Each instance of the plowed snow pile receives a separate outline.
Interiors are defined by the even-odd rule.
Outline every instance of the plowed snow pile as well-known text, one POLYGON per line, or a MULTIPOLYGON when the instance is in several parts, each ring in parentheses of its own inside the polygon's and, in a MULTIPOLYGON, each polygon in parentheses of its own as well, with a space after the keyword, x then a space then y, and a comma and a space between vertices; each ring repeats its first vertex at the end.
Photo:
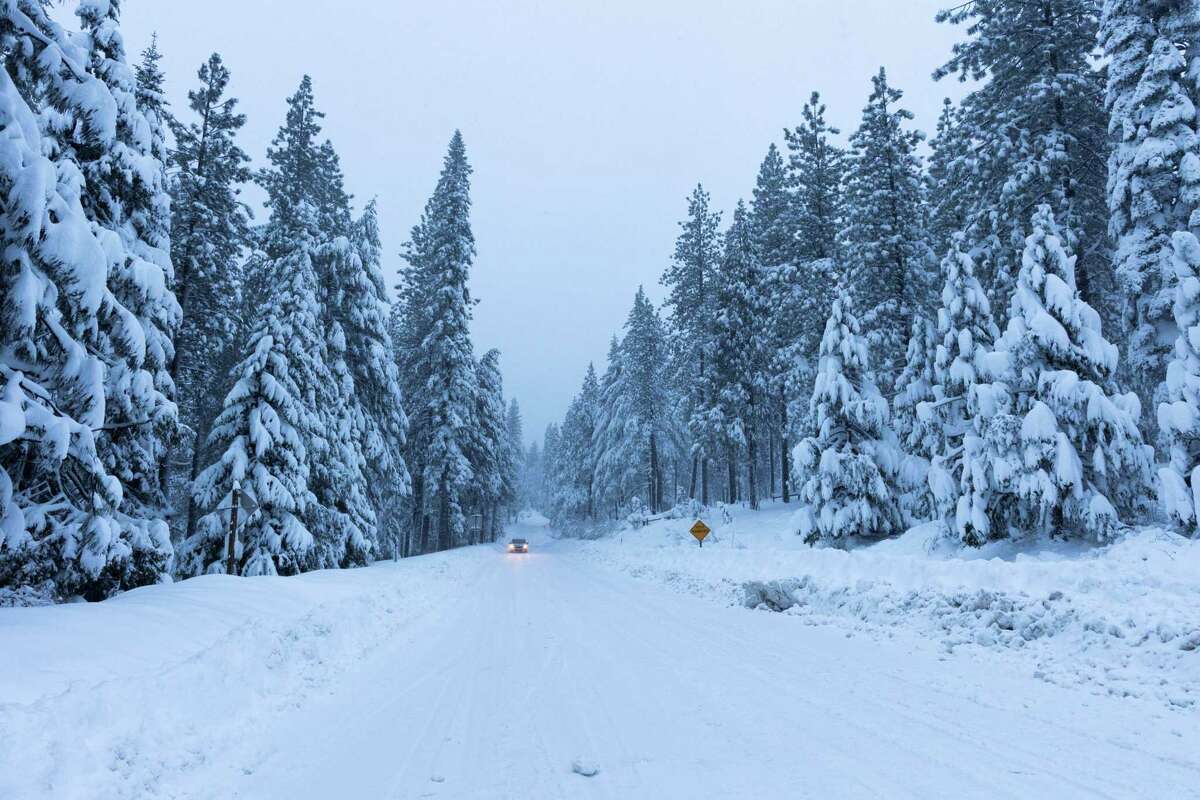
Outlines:
POLYGON ((134 590, 103 603, 3 609, 0 622, 0 797, 135 798, 160 796, 210 761, 236 761, 250 770, 270 745, 259 732, 281 712, 336 689, 341 678, 376 648, 398 637, 422 638, 441 617, 436 611, 467 591, 482 567, 496 558, 493 552, 475 548, 359 569, 314 572, 294 577, 233 578, 215 575, 134 590))
POLYGON ((1036 678, 1063 685, 1083 685, 1096 692, 1156 698, 1175 708, 1189 708, 1200 702, 1200 543, 1157 528, 1138 529, 1110 546, 1089 548, 1055 542, 1015 545, 999 543, 974 551, 942 545, 932 525, 915 528, 897 539, 847 550, 809 548, 794 534, 793 508, 774 503, 757 512, 737 510, 731 523, 717 524, 702 549, 688 532, 692 519, 658 520, 642 528, 622 530, 602 540, 577 544, 582 553, 613 568, 686 592, 799 617, 806 623, 848 625, 882 635, 900 625, 939 639, 949 652, 965 648, 1003 652, 1036 678))

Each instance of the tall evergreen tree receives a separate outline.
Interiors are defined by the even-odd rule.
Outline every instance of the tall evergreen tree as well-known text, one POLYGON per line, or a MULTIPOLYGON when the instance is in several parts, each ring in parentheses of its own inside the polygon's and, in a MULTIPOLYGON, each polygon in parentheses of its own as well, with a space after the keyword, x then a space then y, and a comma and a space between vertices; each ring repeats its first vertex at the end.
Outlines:
MULTIPOLYGON (((29 590, 57 600, 81 593, 96 600, 121 589, 158 581, 170 567, 171 549, 165 526, 125 514, 126 507, 140 516, 139 504, 126 505, 121 479, 108 473, 97 449, 96 432, 104 430, 108 417, 108 338, 132 344, 146 339, 141 320, 123 306, 108 282, 113 235, 95 224, 85 205, 84 186, 72 149, 58 139, 65 119, 78 121, 77 136, 110 145, 116 136, 112 92, 86 65, 88 54, 49 19, 44 3, 24 1, 0 8, 0 46, 5 54, 5 69, 0 71, 0 183, 8 187, 0 201, 5 266, 0 271, 0 501, 0 586, 29 590)), ((153 385, 153 376, 140 373, 145 384, 153 385)), ((113 366, 126 373, 128 361, 113 366)))
POLYGON ((431 490, 437 513, 438 549, 447 549, 463 532, 462 496, 473 476, 466 452, 469 435, 470 404, 474 391, 474 360, 469 332, 472 304, 467 284, 476 248, 470 225, 469 177, 471 173, 460 132, 454 132, 428 212, 422 244, 421 267, 427 271, 432 326, 425 334, 420 347, 426 378, 423 415, 428 428, 429 443, 424 468, 425 485, 431 490))
POLYGON ((506 410, 504 404, 502 378, 499 365, 500 351, 493 349, 485 353, 476 366, 477 383, 471 429, 472 439, 468 454, 473 475, 471 499, 482 518, 481 541, 492 541, 496 532, 500 505, 512 501, 511 458, 506 423, 506 410))
POLYGON ((233 370, 234 382, 210 435, 210 446, 218 457, 196 478, 194 491, 198 508, 209 509, 180 549, 181 573, 192 575, 207 572, 225 572, 228 557, 226 512, 236 488, 244 492, 259 508, 243 522, 234 558, 239 575, 293 574, 320 565, 320 556, 310 520, 324 521, 313 510, 319 504, 310 487, 310 443, 322 422, 311 398, 312 386, 324 377, 319 311, 314 300, 318 282, 311 254, 316 244, 295 247, 288 256, 260 263, 259 268, 272 272, 262 280, 276 287, 259 310, 247 344, 248 354, 233 370))
POLYGON ((724 240, 722 265, 713 278, 714 343, 711 367, 706 378, 710 385, 705 395, 713 399, 708 414, 709 427, 720 431, 727 448, 726 460, 729 473, 730 501, 739 495, 736 471, 739 452, 744 450, 746 457, 748 498, 752 507, 757 508, 759 498, 756 469, 758 458, 757 429, 762 411, 764 390, 767 386, 767 360, 769 341, 764 325, 769 309, 764 276, 754 232, 745 204, 739 201, 724 240))
POLYGON ((76 12, 80 22, 79 47, 85 69, 106 88, 106 101, 69 94, 48 125, 61 155, 76 162, 83 177, 82 205, 91 220, 108 235, 110 260, 107 283, 124 310, 136 320, 135 336, 129 336, 129 326, 112 316, 100 324, 113 330, 102 347, 110 362, 106 375, 106 425, 97 443, 108 470, 122 481, 126 509, 145 524, 160 527, 166 508, 164 476, 167 449, 177 426, 177 409, 173 401, 175 389, 169 370, 181 310, 172 289, 174 281, 170 252, 170 200, 166 191, 160 123, 148 119, 139 107, 137 79, 127 60, 120 24, 120 4, 115 0, 97 0, 80 4, 76 12), (87 116, 91 124, 79 124, 87 116))
POLYGON ((1103 311, 1111 275, 1108 250, 1103 245, 1105 123, 1099 74, 1093 65, 1097 36, 1099 4, 1094 0, 975 0, 939 13, 938 20, 966 26, 967 39, 955 45, 950 59, 934 73, 935 80, 953 75, 977 85, 961 103, 961 122, 976 154, 971 169, 970 243, 981 266, 994 307, 1006 308, 1015 283, 1031 210, 1044 201, 1057 210, 1069 246, 1083 254, 1077 276, 1084 301, 1103 311), (1089 248, 1077 248, 1085 240, 1089 248))
POLYGON ((410 411, 407 444, 404 455, 411 474, 412 492, 410 504, 411 516, 409 540, 405 549, 407 553, 423 553, 429 551, 430 521, 425 475, 430 435, 428 390, 431 364, 424 356, 423 343, 427 332, 432 329, 432 271, 427 269, 428 257, 426 232, 434 201, 432 196, 427 202, 420 222, 413 227, 402 252, 406 265, 401 270, 389 324, 402 393, 408 401, 410 411))
MULTIPOLYGON (((662 283, 670 289, 666 303, 675 352, 673 362, 680 373, 679 382, 685 385, 699 387, 703 385, 711 346, 711 292, 712 276, 720 261, 720 212, 709 209, 710 196, 700 184, 688 199, 688 218, 681 222, 672 263, 663 274, 662 283)), ((701 502, 707 506, 709 496, 707 447, 711 447, 714 432, 705 426, 702 414, 695 413, 712 401, 695 388, 684 396, 684 415, 688 417, 693 436, 693 457, 690 496, 696 497, 697 472, 699 468, 701 502)))
POLYGON ((605 369, 600 381, 600 394, 592 444, 595 463, 594 481, 596 500, 607 509, 617 509, 636 488, 636 462, 634 454, 626 452, 627 438, 624 434, 625 396, 625 368, 620 341, 615 335, 611 338, 605 369))
POLYGON ((1157 407, 1158 425, 1168 450, 1168 462, 1158 470, 1160 502, 1169 519, 1186 535, 1195 537, 1200 526, 1200 398, 1200 268, 1200 242, 1191 232, 1177 231, 1173 236, 1176 284, 1174 319, 1180 332, 1176 342, 1174 356, 1167 369, 1164 402, 1157 407))
POLYGON ((885 390, 890 392, 903 366, 906 333, 910 330, 913 312, 928 306, 932 291, 932 258, 923 224, 921 164, 916 152, 922 134, 903 128, 913 114, 895 106, 903 94, 889 85, 882 67, 873 80, 873 89, 858 130, 852 136, 846 188, 846 225, 842 235, 849 265, 846 286, 855 293, 857 307, 862 309, 862 325, 876 353, 876 369, 885 390))
POLYGON ((841 132, 827 123, 825 118, 826 106, 821 102, 819 93, 814 92, 802 110, 802 123, 793 130, 784 130, 789 150, 789 167, 794 195, 792 228, 794 232, 796 251, 792 261, 799 264, 835 258, 838 237, 841 231, 844 211, 842 189, 846 171, 845 154, 832 140, 841 132))
POLYGON ((160 164, 166 165, 169 161, 166 133, 172 119, 166 108, 168 104, 165 95, 165 76, 161 67, 162 55, 157 46, 157 33, 152 38, 150 45, 141 52, 141 61, 134 68, 136 83, 136 97, 137 107, 146 120, 150 130, 150 152, 160 164))
POLYGON ((561 428, 559 467, 552 507, 554 520, 591 519, 595 512, 595 460, 593 445, 600 400, 600 386, 593 366, 589 364, 580 392, 572 401, 561 428))
POLYGON ((1160 2, 1109 0, 1105 4, 1099 33, 1108 62, 1106 104, 1109 115, 1108 130, 1114 144, 1108 162, 1109 232, 1116 244, 1114 269, 1131 335, 1126 354, 1126 366, 1143 399, 1150 404, 1163 382, 1176 331, 1171 311, 1175 298, 1172 235, 1193 226, 1192 216, 1200 203, 1200 139, 1197 135, 1196 45, 1200 40, 1200 9, 1194 1, 1160 2))
POLYGON ((215 52, 198 70, 199 87, 188 92, 189 106, 196 118, 191 121, 169 120, 176 145, 170 156, 175 171, 171 187, 173 219, 171 247, 182 318, 170 371, 178 387, 180 417, 188 432, 179 445, 185 476, 187 514, 183 537, 193 536, 199 512, 188 484, 195 480, 208 455, 204 446, 220 406, 221 391, 235 356, 234 346, 241 327, 242 265, 250 235, 250 210, 240 198, 241 186, 250 179, 249 158, 235 140, 246 119, 236 111, 237 99, 225 96, 231 75, 215 52))
POLYGON ((505 425, 508 439, 508 445, 512 460, 513 478, 514 479, 512 513, 516 514, 525 508, 528 503, 528 497, 525 490, 527 462, 526 453, 524 442, 523 421, 518 401, 515 397, 510 400, 507 412, 505 425))
POLYGON ((626 326, 626 333, 622 345, 628 396, 627 426, 632 426, 636 442, 642 453, 640 471, 646 488, 645 501, 652 514, 663 507, 663 467, 661 455, 667 418, 667 394, 662 380, 667 361, 667 348, 664 328, 656 311, 640 286, 626 326))
POLYGON ((625 337, 610 349, 609 363, 600 387, 593 442, 596 454, 595 479, 607 502, 618 508, 635 498, 652 511, 662 508, 665 498, 662 449, 669 436, 669 398, 662 377, 667 365, 667 350, 664 327, 656 311, 640 286, 625 326, 625 337))
POLYGON ((841 132, 825 121, 826 108, 815 91, 802 109, 802 123, 793 130, 784 130, 789 150, 789 183, 792 191, 791 228, 793 239, 792 257, 787 264, 773 272, 771 303, 772 357, 772 396, 777 397, 781 436, 781 487, 783 501, 789 502, 792 467, 790 462, 792 437, 808 433, 809 407, 824 325, 839 277, 834 269, 837 240, 844 218, 843 186, 845 175, 845 153, 831 140, 841 132))
MULTIPOLYGON (((280 231, 292 232, 303 226, 314 226, 323 241, 347 234, 351 226, 351 214, 340 165, 330 142, 320 141, 322 112, 316 109, 311 78, 305 74, 295 94, 289 97, 285 121, 268 147, 267 156, 270 166, 257 172, 256 180, 266 190, 275 228, 280 231)), ((269 240, 268 255, 277 258, 279 248, 288 249, 287 236, 276 236, 269 240)))
POLYGON ((1010 310, 1008 325, 996 348, 1007 357, 998 380, 973 386, 968 405, 975 418, 972 432, 965 437, 963 490, 957 513, 958 534, 965 543, 978 546, 989 539, 1049 534, 1107 541, 1118 531, 1124 517, 1141 509, 1149 481, 1150 449, 1143 445, 1138 426, 1140 406, 1134 394, 1117 394, 1113 380, 1117 349, 1103 337, 1099 315, 1081 299, 1074 277, 1074 260, 1048 206, 1042 205, 1033 217, 1010 310))
POLYGON ((351 385, 351 401, 357 408, 353 436, 364 459, 365 491, 376 519, 387 524, 378 533, 378 544, 392 549, 400 539, 399 501, 410 492, 410 477, 402 454, 408 425, 388 323, 388 302, 380 264, 381 252, 376 204, 371 200, 347 237, 339 237, 324 248, 325 302, 329 315, 345 337, 345 361, 351 385))
POLYGON ((938 119, 935 135, 931 142, 926 177, 928 204, 928 232, 931 247, 938 253, 945 253, 951 248, 954 235, 968 229, 974 202, 975 179, 971 171, 976 164, 973 144, 967 127, 962 120, 962 111, 947 98, 938 119))
MULTIPOLYGON (((323 114, 316 109, 311 80, 305 75, 294 95, 288 98, 285 119, 267 151, 268 165, 255 176, 266 191, 271 216, 261 233, 262 249, 269 262, 259 275, 270 278, 280 262, 307 261, 315 271, 316 283, 311 300, 318 322, 318 348, 311 372, 302 374, 298 387, 318 424, 308 430, 305 444, 309 459, 309 486, 317 502, 308 505, 306 523, 315 536, 314 554, 316 566, 331 567, 365 563, 377 538, 375 512, 368 498, 365 455, 361 434, 366 427, 348 360, 347 320, 351 311, 339 305, 349 293, 370 280, 362 277, 362 259, 347 237, 353 232, 350 208, 337 156, 328 140, 321 140, 323 114)), ((272 291, 270 286, 261 284, 253 287, 256 293, 272 291)))

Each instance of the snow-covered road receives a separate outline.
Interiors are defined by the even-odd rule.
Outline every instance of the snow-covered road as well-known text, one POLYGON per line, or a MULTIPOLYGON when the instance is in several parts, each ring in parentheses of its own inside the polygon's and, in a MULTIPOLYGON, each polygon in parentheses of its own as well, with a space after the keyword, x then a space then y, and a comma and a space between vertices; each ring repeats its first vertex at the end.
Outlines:
POLYGON ((270 751, 256 768, 214 775, 209 795, 251 798, 504 798, 987 797, 1183 797, 1200 785, 1200 757, 1180 744, 1181 726, 1195 733, 1194 720, 1154 720, 1150 705, 1098 698, 1028 681, 980 661, 957 659, 920 640, 849 638, 837 629, 804 626, 782 616, 705 604, 601 571, 560 545, 525 529, 535 546, 527 557, 496 553, 495 565, 482 571, 472 599, 453 608, 426 637, 381 649, 325 698, 278 719, 270 751), (577 759, 600 770, 589 779, 571 771, 577 759))
MULTIPOLYGON (((470 559, 465 599, 446 605, 424 605, 415 619, 316 689, 273 707, 218 753, 197 753, 181 768, 123 789, 122 796, 217 797, 253 800, 463 798, 927 798, 1183 798, 1200 796, 1200 727, 1194 714, 1169 712, 1153 702, 1097 696, 1034 681, 981 654, 947 654, 937 643, 901 631, 878 637, 678 595, 594 565, 570 542, 553 541, 537 528, 512 530, 534 541, 527 557, 482 548, 437 556, 447 565, 470 559), (599 768, 592 778, 572 772, 575 760, 599 768)), ((178 742, 160 734, 152 748, 183 748, 187 721, 180 721, 178 742)), ((106 736, 103 716, 93 715, 90 743, 106 736)), ((45 796, 101 796, 59 791, 45 796)))

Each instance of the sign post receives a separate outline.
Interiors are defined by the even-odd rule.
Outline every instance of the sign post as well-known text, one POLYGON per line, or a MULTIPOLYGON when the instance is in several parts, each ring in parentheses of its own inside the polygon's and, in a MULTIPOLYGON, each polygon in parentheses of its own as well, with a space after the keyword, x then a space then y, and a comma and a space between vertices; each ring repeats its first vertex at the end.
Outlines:
POLYGON ((227 556, 226 575, 236 575, 236 557, 237 531, 240 493, 240 484, 235 482, 232 494, 231 505, 230 525, 227 542, 227 556))
POLYGON ((240 508, 244 507, 247 517, 253 514, 259 507, 254 500, 240 489, 240 483, 235 481, 234 487, 231 494, 230 525, 227 541, 227 550, 226 573, 230 575, 237 575, 237 561, 236 557, 237 535, 240 508))
POLYGON ((701 520, 697 520, 694 525, 690 528, 690 532, 698 541, 701 549, 703 545, 703 541, 712 530, 701 520))

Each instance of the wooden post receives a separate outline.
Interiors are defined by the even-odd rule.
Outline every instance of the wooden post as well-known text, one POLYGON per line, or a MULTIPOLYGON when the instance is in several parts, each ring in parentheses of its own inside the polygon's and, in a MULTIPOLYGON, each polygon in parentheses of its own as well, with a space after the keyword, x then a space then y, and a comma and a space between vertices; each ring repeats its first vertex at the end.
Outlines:
POLYGON ((236 553, 240 487, 239 483, 235 482, 232 497, 230 526, 227 541, 227 563, 226 570, 228 575, 237 575, 237 566, 236 553))

